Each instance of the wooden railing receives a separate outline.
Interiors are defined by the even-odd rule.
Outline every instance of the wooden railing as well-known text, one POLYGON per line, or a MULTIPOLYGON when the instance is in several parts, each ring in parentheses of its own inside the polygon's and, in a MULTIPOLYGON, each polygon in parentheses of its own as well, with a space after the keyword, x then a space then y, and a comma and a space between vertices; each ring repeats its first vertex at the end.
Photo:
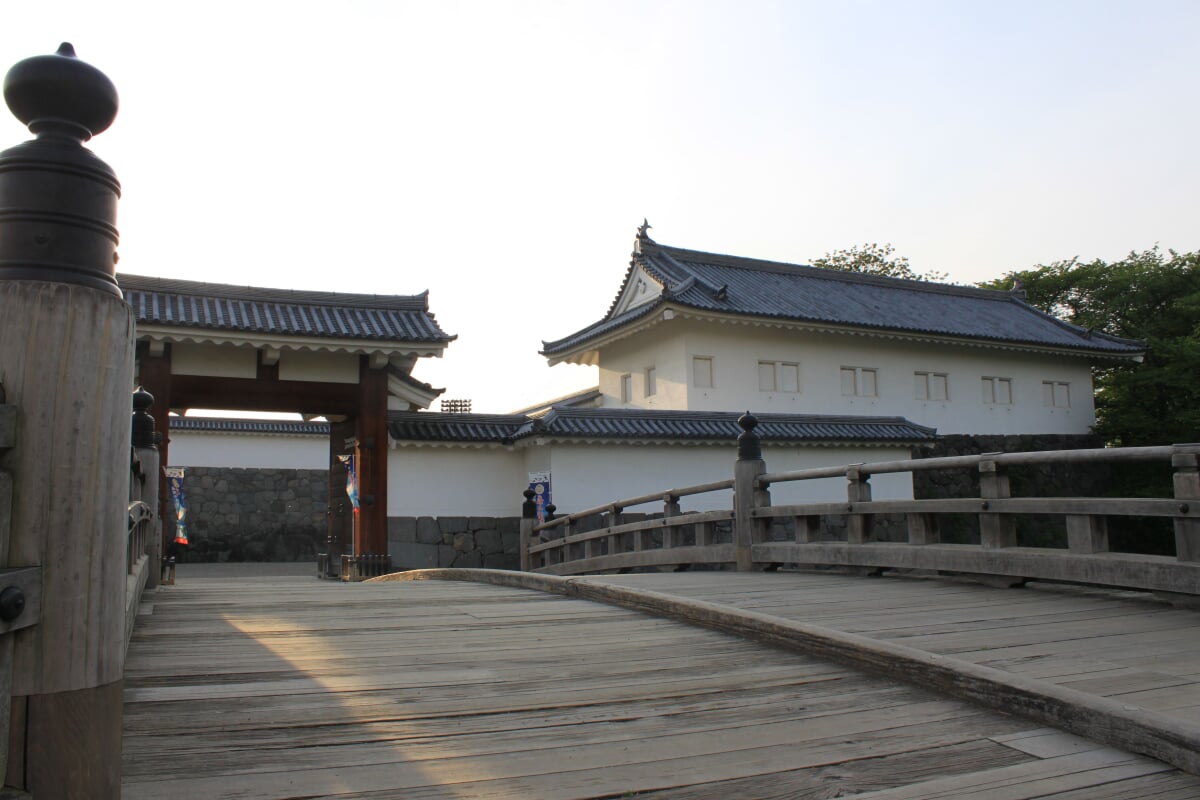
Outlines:
POLYGON ((158 451, 155 445, 154 419, 148 412, 153 402, 153 396, 139 388, 133 395, 132 439, 131 443, 128 518, 128 537, 126 551, 125 642, 127 648, 133 632, 136 616, 143 592, 148 586, 152 588, 158 584, 160 542, 158 509, 160 472, 158 451))
POLYGON ((577 512, 536 525, 527 502, 522 527, 522 569, 564 575, 710 564, 735 565, 739 570, 774 569, 787 564, 856 568, 866 570, 907 569, 993 576, 1015 584, 1028 579, 1064 581, 1191 595, 1200 594, 1200 445, 1003 453, 845 465, 778 473, 766 471, 751 415, 744 415, 733 479, 644 495, 577 512), (1127 463, 1131 462, 1169 462, 1174 470, 1174 496, 1151 498, 1069 497, 1012 497, 1008 470, 1017 466, 1127 463), (936 499, 872 500, 870 478, 875 475, 967 468, 979 472, 979 497, 936 499), (1109 517, 1171 519, 1175 532, 1175 556, 1160 556, 1111 551, 1107 527, 1109 517), (847 501, 771 505, 770 489, 781 484, 841 477, 847 481, 847 501), (1067 547, 1018 547, 1016 520, 1025 515, 1047 515, 1063 520, 1067 547), (978 519, 978 544, 944 544, 939 534, 943 517, 968 514, 978 519), (731 509, 689 513, 680 510, 681 497, 733 489, 731 509), (885 514, 904 519, 907 541, 875 541, 872 533, 875 517, 885 514), (625 509, 661 501, 662 516, 634 521, 623 520, 625 509), (837 540, 818 541, 822 518, 843 518, 846 533, 837 540), (579 526, 600 516, 598 527, 584 531, 579 526), (788 539, 772 541, 769 532, 782 530, 788 539))

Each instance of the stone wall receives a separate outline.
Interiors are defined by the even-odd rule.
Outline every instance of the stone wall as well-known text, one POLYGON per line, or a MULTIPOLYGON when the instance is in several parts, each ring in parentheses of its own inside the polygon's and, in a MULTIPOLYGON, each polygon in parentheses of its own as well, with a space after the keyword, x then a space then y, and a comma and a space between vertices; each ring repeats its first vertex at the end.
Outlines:
POLYGON ((325 547, 328 489, 328 472, 324 470, 194 467, 185 467, 185 492, 188 505, 188 532, 190 542, 188 548, 174 547, 174 554, 182 561, 315 561, 317 552, 325 547))
MULTIPOLYGON (((1008 470, 1012 496, 1043 497, 1102 496, 1114 488, 1115 478, 1113 466, 1104 464, 1081 465, 1055 464, 1015 467, 1008 470)), ((1094 435, 946 435, 940 437, 935 445, 915 453, 914 458, 932 458, 998 452, 1020 452, 1100 448, 1104 446, 1103 438, 1094 435)), ((977 468, 914 472, 914 497, 918 499, 965 497, 978 497, 980 492, 979 475, 977 468)), ((1023 546, 1066 547, 1065 525, 1059 517, 1022 516, 1017 518, 1018 543, 1023 546)), ((979 539, 977 515, 944 515, 939 521, 942 542, 977 543, 979 539)))
POLYGON ((445 567, 519 569, 519 517, 464 517, 460 516, 424 517, 388 517, 388 550, 395 570, 445 567))

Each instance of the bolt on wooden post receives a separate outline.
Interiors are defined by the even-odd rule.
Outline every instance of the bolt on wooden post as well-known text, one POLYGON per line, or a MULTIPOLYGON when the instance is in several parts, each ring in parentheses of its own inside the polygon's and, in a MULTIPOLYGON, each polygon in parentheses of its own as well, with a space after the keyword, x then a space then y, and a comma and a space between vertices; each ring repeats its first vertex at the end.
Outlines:
POLYGON ((130 471, 130 393, 133 383, 134 321, 115 279, 119 185, 110 167, 81 145, 113 123, 118 103, 115 87, 100 71, 76 58, 72 47, 65 43, 57 53, 19 61, 5 76, 3 91, 8 108, 37 138, 0 152, 0 378, 18 415, 17 445, 0 457, 0 467, 14 476, 9 566, 38 566, 42 577, 42 612, 38 622, 14 635, 11 759, 6 783, 42 798, 119 798, 123 686, 128 482, 130 471))

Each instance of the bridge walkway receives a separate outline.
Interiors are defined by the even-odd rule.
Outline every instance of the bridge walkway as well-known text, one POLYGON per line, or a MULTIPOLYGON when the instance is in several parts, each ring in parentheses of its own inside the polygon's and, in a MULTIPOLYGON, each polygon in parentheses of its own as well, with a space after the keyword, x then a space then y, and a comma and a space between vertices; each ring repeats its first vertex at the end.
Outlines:
POLYGON ((704 572, 642 575, 613 575, 594 579, 750 610, 907 646, 1115 700, 1127 706, 1160 712, 1193 723, 1200 722, 1200 608, 1178 608, 1150 593, 1033 582, 1022 588, 998 588, 967 580, 934 579, 896 575, 870 578, 829 571, 796 573, 715 573, 704 572))
MULTIPOLYGON (((212 798, 713 798, 1048 798, 1063 800, 1179 800, 1200 797, 1200 779, 1153 760, 1116 750, 1029 721, 798 653, 614 606, 525 589, 462 582, 328 583, 305 577, 240 577, 187 578, 148 595, 127 661, 123 796, 126 800, 212 798)), ((784 579, 797 591, 819 576, 699 574, 610 577, 683 594, 713 591, 725 603, 771 603, 786 609, 784 579)), ((880 613, 889 609, 891 580, 851 578, 846 590, 880 613)), ((834 591, 827 583, 793 604, 801 608, 834 591)), ((926 606, 944 615, 949 601, 934 588, 926 606)))

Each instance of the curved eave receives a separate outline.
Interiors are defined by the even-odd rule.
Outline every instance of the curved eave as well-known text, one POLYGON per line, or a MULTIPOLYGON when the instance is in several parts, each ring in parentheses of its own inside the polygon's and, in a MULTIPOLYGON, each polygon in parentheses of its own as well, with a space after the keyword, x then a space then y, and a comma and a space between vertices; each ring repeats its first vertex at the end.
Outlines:
MULTIPOLYGON (((717 446, 725 448, 737 448, 736 439, 695 439, 662 437, 642 438, 591 436, 542 436, 528 437, 517 442, 518 446, 528 443, 542 445, 589 445, 658 446, 717 446)), ((827 439, 792 439, 764 440, 760 444, 765 448, 784 447, 859 448, 928 446, 934 443, 930 440, 918 439, 909 440, 893 439, 871 440, 827 439)))
POLYGON ((856 336, 878 339, 949 345, 1063 356, 1093 360, 1142 361, 1146 350, 1119 352, 1081 347, 1070 347, 1009 340, 989 339, 893 329, 876 328, 770 317, 745 316, 738 314, 703 311, 671 302, 660 302, 662 311, 639 318, 585 341, 570 349, 546 357, 550 366, 559 363, 597 365, 601 348, 637 334, 658 324, 676 319, 683 319, 753 327, 856 336))
POLYGON ((170 436, 174 438, 180 436, 249 438, 249 437, 277 439, 312 439, 316 438, 327 439, 329 432, 280 431, 261 431, 223 430, 188 428, 180 428, 170 427, 170 436))
POLYGON ((429 448, 467 450, 499 450, 510 452, 514 450, 514 446, 512 442, 485 441, 430 440, 396 439, 389 434, 389 448, 395 450, 410 448, 429 448))
POLYGON ((343 339, 250 332, 228 331, 147 323, 138 323, 136 327, 137 341, 245 346, 258 349, 269 348, 284 350, 357 354, 364 355, 427 357, 440 357, 453 338, 419 341, 403 341, 349 338, 343 339))

